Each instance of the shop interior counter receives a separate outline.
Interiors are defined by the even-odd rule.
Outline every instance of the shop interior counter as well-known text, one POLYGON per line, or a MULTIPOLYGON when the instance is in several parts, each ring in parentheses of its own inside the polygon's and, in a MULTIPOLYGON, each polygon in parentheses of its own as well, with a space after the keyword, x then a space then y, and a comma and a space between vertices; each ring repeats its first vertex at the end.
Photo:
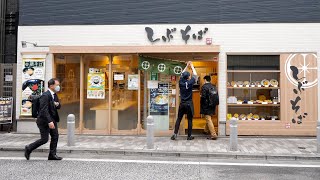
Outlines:
MULTIPOLYGON (((108 126, 109 118, 109 108, 108 104, 103 104, 101 105, 100 105, 90 108, 90 110, 94 110, 96 113, 95 123, 96 129, 103 129, 108 126)), ((119 123, 119 115, 120 113, 125 111, 132 107, 137 105, 137 102, 135 101, 125 101, 125 102, 118 104, 114 105, 111 109, 112 128, 114 129, 118 129, 119 123)))

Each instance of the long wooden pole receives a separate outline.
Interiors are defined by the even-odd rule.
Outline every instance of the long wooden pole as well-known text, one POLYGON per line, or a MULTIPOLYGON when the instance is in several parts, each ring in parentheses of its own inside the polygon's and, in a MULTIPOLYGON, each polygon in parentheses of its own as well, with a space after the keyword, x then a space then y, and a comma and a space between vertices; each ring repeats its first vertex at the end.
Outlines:
POLYGON ((84 55, 81 55, 80 60, 80 111, 79 124, 80 134, 82 134, 84 128, 83 124, 84 125, 83 121, 84 119, 84 76, 85 72, 84 65, 84 55))
POLYGON ((138 130, 138 135, 142 134, 141 133, 141 72, 142 71, 138 70, 138 122, 137 126, 138 130))
POLYGON ((143 111, 144 115, 143 113, 143 118, 144 124, 146 124, 147 116, 147 102, 148 104, 147 99, 148 98, 147 94, 148 96, 147 92, 148 88, 147 90, 147 83, 148 73, 146 70, 144 73, 144 98, 143 109, 144 107, 143 111))
POLYGON ((113 86, 112 81, 113 83, 112 68, 113 56, 111 53, 109 56, 109 79, 108 77, 109 83, 109 98, 108 105, 109 103, 108 108, 109 106, 108 112, 109 110, 108 117, 109 115, 108 120, 109 118, 108 127, 108 134, 111 135, 112 131, 112 88, 113 86))

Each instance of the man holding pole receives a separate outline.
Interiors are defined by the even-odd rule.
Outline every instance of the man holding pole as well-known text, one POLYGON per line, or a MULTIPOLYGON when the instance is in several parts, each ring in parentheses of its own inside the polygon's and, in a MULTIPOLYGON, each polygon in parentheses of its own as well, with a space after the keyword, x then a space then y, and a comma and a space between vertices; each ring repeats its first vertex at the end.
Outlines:
POLYGON ((193 140, 194 138, 192 135, 192 123, 193 119, 194 109, 192 98, 193 93, 193 85, 196 83, 197 79, 197 74, 192 62, 188 61, 186 68, 183 71, 179 81, 180 94, 180 98, 181 98, 179 107, 178 116, 175 126, 174 133, 171 138, 171 140, 176 140, 180 125, 182 119, 185 114, 187 114, 188 124, 188 135, 187 140, 193 140), (192 75, 187 71, 188 67, 191 67, 192 71, 192 75))

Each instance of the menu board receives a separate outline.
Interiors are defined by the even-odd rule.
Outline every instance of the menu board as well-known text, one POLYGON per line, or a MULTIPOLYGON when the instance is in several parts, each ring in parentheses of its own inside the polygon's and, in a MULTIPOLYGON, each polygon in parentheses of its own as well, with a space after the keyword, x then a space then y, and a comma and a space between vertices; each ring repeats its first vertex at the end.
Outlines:
POLYGON ((13 99, 12 97, 8 98, 4 98, 0 97, 0 124, 5 124, 12 123, 13 103, 13 99))
POLYGON ((44 84, 45 76, 45 59, 43 58, 24 58, 23 60, 22 75, 22 89, 21 100, 22 98, 21 105, 21 115, 26 116, 31 116, 32 112, 31 108, 32 104, 30 100, 27 98, 31 95, 41 95, 44 91, 45 82, 44 84))
POLYGON ((105 73, 88 73, 87 90, 87 99, 105 99, 105 73))
POLYGON ((158 84, 158 88, 156 88, 150 89, 150 115, 165 115, 167 116, 169 112, 169 99, 168 92, 169 84, 167 83, 163 83, 159 82, 158 84))

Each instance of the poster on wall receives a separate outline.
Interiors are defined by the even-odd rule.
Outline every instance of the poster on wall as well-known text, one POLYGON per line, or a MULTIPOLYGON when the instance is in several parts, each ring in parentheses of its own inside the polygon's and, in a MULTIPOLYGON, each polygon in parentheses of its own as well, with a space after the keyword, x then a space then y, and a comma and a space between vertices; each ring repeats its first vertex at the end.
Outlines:
POLYGON ((105 99, 105 73, 88 73, 87 94, 87 99, 105 99))
POLYGON ((139 76, 136 74, 130 74, 132 75, 128 75, 128 90, 138 90, 138 82, 139 76))
POLYGON ((21 100, 22 98, 21 105, 21 115, 26 116, 31 116, 32 112, 31 108, 32 104, 30 100, 28 99, 30 95, 40 95, 44 92, 45 86, 45 59, 43 58, 24 58, 23 60, 22 73, 22 91, 21 100))
POLYGON ((13 98, 12 97, 8 98, 4 98, 0 97, 0 124, 7 124, 12 123, 13 102, 13 98))
POLYGON ((168 97, 169 84, 167 83, 159 83, 158 86, 158 88, 150 89, 150 115, 161 115, 168 116, 169 108, 169 95, 168 97))

